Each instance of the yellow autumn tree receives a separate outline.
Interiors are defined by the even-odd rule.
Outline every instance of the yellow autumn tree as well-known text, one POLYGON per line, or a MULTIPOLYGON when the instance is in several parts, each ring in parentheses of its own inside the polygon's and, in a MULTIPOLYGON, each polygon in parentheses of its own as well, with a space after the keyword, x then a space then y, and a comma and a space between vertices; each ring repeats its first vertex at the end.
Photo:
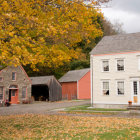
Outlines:
MULTIPOLYGON (((60 66, 74 58, 78 59, 80 53, 80 49, 75 48, 74 45, 83 40, 86 40, 88 44, 89 39, 94 39, 103 35, 102 31, 100 26, 97 21, 98 17, 102 15, 100 11, 96 8, 89 6, 85 5, 82 1, 75 0, 71 1, 65 0, 0 0, 0 62, 7 65, 16 64, 20 64, 24 65, 31 64, 32 68, 36 69, 35 65, 39 63, 51 68, 52 66, 56 68, 60 66)), ((94 0, 92 4, 94 4, 94 0)))

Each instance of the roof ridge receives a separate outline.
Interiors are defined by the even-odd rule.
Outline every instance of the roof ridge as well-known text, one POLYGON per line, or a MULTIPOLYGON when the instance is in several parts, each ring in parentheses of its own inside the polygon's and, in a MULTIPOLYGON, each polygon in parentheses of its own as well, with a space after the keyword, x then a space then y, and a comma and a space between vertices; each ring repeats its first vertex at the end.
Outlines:
POLYGON ((71 70, 67 72, 73 71, 76 71, 89 69, 91 68, 83 68, 85 69, 81 69, 71 70))
POLYGON ((112 35, 103 36, 105 37, 109 37, 118 36, 131 35, 136 34, 140 34, 140 32, 137 32, 133 33, 125 33, 112 35))
POLYGON ((65 74, 59 79, 59 82, 74 82, 80 80, 84 75, 90 71, 90 68, 84 68, 86 69, 82 69, 69 71, 65 74))
POLYGON ((126 52, 130 51, 128 52, 140 51, 140 32, 136 32, 138 33, 133 33, 123 34, 108 36, 103 37, 99 43, 94 47, 90 53, 92 55, 105 54, 126 52))
POLYGON ((47 76, 32 76, 29 78, 33 78, 42 77, 54 77, 54 75, 49 75, 47 76))

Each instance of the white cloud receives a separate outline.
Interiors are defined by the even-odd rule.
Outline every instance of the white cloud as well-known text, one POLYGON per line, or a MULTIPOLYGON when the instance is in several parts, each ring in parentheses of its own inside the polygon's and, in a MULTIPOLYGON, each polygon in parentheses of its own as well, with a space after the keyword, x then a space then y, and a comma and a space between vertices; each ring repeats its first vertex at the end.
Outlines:
POLYGON ((110 8, 105 8, 101 10, 103 11, 105 18, 106 16, 108 20, 109 19, 113 24, 116 20, 119 21, 119 23, 123 23, 123 28, 127 33, 140 32, 140 8, 138 8, 140 4, 140 0, 116 0, 112 1, 112 7, 110 8))

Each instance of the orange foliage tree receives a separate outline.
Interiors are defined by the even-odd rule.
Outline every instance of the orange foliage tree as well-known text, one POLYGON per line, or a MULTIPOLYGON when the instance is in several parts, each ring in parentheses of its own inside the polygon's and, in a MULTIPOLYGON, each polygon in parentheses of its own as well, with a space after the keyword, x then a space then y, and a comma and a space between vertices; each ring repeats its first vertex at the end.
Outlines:
MULTIPOLYGON (((69 62, 72 58, 78 59, 81 52, 81 50, 72 46, 84 40, 89 44, 89 39, 94 39, 103 35, 103 33, 99 24, 96 17, 103 16, 100 11, 92 6, 88 6, 84 2, 80 1, 56 0, 13 0, 1 0, 0 3, 0 62, 7 65, 16 64, 20 64, 25 65, 30 64, 33 69, 36 69, 36 64, 40 64, 51 68, 52 66, 56 68, 62 66, 65 62, 69 62)), ((96 4, 93 0, 92 5, 96 4)))

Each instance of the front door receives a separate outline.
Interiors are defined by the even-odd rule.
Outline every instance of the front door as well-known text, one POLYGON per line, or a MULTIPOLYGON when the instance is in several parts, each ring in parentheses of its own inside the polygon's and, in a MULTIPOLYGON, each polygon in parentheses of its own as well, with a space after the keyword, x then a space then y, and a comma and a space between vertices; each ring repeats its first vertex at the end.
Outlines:
POLYGON ((139 83, 140 85, 139 81, 133 81, 133 93, 132 100, 133 104, 137 104, 135 105, 140 104, 140 103, 139 94, 140 96, 139 91, 140 91, 139 88, 139 83))
POLYGON ((11 104, 17 104, 18 102, 18 89, 9 89, 9 97, 11 104))

